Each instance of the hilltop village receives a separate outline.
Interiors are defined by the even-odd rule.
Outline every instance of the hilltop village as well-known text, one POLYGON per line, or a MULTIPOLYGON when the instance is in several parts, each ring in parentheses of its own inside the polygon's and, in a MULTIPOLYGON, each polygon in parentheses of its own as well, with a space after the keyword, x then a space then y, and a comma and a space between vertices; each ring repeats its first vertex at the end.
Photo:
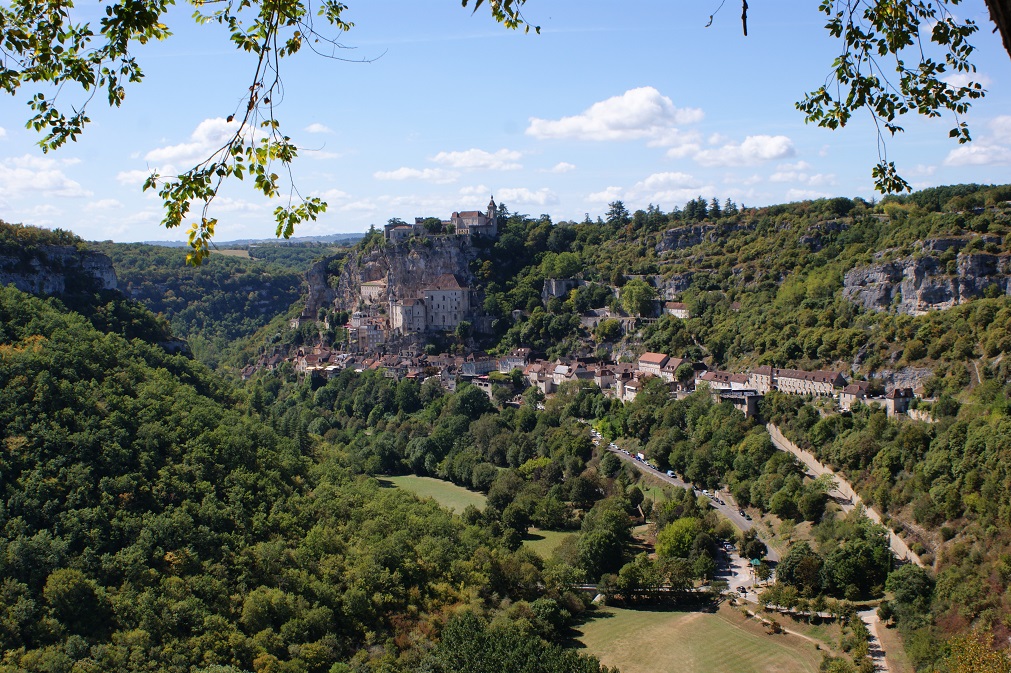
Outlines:
MULTIPOLYGON (((333 348, 324 345, 304 346, 291 353, 265 355, 241 372, 247 379, 258 369, 274 370, 286 361, 301 376, 324 379, 346 369, 382 371, 387 378, 423 381, 434 377, 448 391, 464 380, 485 391, 491 400, 504 404, 521 404, 524 390, 534 387, 542 396, 550 396, 567 383, 596 385, 606 395, 628 403, 635 399, 652 378, 664 383, 672 395, 682 398, 705 386, 717 401, 729 401, 749 417, 756 414, 760 398, 771 391, 831 400, 836 408, 846 412, 857 402, 875 402, 886 409, 888 416, 911 414, 918 418, 930 418, 915 411, 917 394, 912 387, 872 387, 871 381, 849 380, 843 372, 823 370, 810 371, 762 366, 746 371, 723 371, 711 368, 705 361, 656 352, 626 353, 607 358, 589 356, 548 360, 528 348, 513 349, 508 355, 497 357, 458 344, 452 353, 435 353, 422 347, 432 336, 488 331, 488 317, 481 313, 482 293, 467 280, 465 266, 458 265, 455 272, 433 273, 438 266, 415 260, 419 282, 409 283, 395 277, 394 269, 434 240, 468 249, 477 237, 493 241, 498 235, 498 210, 493 196, 485 211, 453 212, 448 219, 416 218, 413 225, 391 220, 383 229, 384 256, 380 265, 361 264, 356 291, 351 293, 353 308, 343 326, 347 339, 333 348)), ((631 316, 615 307, 588 310, 579 320, 590 331, 606 319, 617 320, 625 333, 634 332, 637 325, 658 318, 631 316)), ((576 278, 546 278, 540 298, 545 305, 588 283, 576 278)), ((684 302, 669 300, 656 303, 659 314, 686 321, 693 316, 684 302)), ((292 330, 316 321, 308 310, 289 324, 292 330)), ((740 303, 733 302, 730 310, 740 310, 740 303)), ((333 305, 341 307, 339 296, 333 305)))

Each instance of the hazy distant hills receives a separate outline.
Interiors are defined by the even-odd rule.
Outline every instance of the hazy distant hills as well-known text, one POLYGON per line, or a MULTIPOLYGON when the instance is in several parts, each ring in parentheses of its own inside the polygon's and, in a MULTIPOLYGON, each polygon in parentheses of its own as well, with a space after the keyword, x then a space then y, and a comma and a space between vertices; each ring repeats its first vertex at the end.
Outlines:
MULTIPOLYGON (((258 239, 239 239, 228 241, 216 241, 215 246, 219 248, 230 248, 254 245, 292 245, 317 244, 352 244, 364 237, 364 233, 338 233, 336 234, 295 237, 286 240, 274 238, 258 239)), ((151 240, 142 242, 143 244, 167 247, 185 247, 189 245, 184 241, 151 240)))

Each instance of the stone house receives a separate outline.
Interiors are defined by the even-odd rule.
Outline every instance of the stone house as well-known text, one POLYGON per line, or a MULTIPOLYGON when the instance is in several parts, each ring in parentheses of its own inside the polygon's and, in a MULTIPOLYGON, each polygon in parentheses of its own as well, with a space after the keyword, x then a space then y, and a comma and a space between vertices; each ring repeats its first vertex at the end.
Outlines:
POLYGON ((849 411, 855 402, 865 400, 869 383, 865 381, 854 381, 842 389, 839 394, 839 406, 842 411, 849 411))
POLYGON ((664 305, 664 312, 668 314, 683 320, 687 320, 691 317, 690 312, 686 304, 679 302, 668 301, 664 305))
POLYGON ((914 394, 912 388, 901 388, 895 387, 884 396, 884 404, 887 416, 890 417, 906 414, 909 408, 909 404, 914 398, 914 394))
POLYGON ((419 298, 410 298, 401 300, 394 300, 390 302, 390 310, 391 330, 405 334, 424 332, 427 326, 427 313, 424 300, 419 298))
POLYGON ((455 329, 470 313, 470 291, 460 283, 458 278, 453 274, 443 274, 427 287, 422 289, 425 308, 427 315, 427 328, 431 331, 447 331, 455 329))
POLYGON ((638 368, 640 372, 660 377, 663 366, 670 360, 669 356, 660 353, 646 352, 638 359, 638 368))
POLYGON ((749 376, 742 374, 714 370, 702 372, 696 375, 695 380, 696 387, 703 383, 707 384, 711 390, 718 391, 739 391, 749 389, 749 376))

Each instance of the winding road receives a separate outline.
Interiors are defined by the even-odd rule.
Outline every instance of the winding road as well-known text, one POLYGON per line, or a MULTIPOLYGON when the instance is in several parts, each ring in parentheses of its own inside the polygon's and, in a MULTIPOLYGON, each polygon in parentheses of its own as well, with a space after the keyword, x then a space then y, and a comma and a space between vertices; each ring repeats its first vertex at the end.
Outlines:
MULTIPOLYGON (((863 506, 867 517, 876 523, 883 525, 881 516, 874 508, 865 505, 850 483, 823 464, 811 453, 799 448, 784 436, 777 426, 769 422, 767 428, 773 443, 779 450, 791 453, 801 461, 812 475, 816 477, 825 474, 831 475, 835 480, 836 488, 828 494, 840 504, 844 512, 848 512, 858 506, 863 506)), ((889 537, 889 545, 896 557, 901 560, 910 561, 922 567, 925 567, 918 555, 911 551, 903 540, 890 528, 886 527, 889 537)))
MULTIPOLYGON (((593 440, 595 444, 604 448, 621 459, 633 463, 640 470, 662 481, 681 488, 692 489, 699 492, 693 485, 675 476, 670 476, 659 470, 655 469, 618 449, 609 445, 601 438, 594 435, 593 440)), ((756 528, 751 519, 741 515, 739 510, 727 503, 721 504, 709 497, 708 501, 710 506, 717 510, 737 528, 743 532, 756 528)), ((766 559, 772 562, 778 562, 780 558, 778 552, 769 545, 767 541, 763 539, 767 547, 766 559)))

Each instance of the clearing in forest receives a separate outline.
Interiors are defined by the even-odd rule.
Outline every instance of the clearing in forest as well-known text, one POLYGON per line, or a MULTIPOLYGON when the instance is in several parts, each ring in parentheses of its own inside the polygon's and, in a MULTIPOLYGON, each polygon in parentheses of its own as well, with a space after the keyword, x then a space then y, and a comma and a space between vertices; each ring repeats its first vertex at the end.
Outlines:
POLYGON ((450 482, 428 477, 412 475, 380 477, 381 485, 391 485, 408 490, 423 498, 433 498, 441 505, 460 514, 469 505, 473 505, 479 509, 484 507, 486 498, 483 494, 466 489, 450 482))
POLYGON ((810 641, 791 635, 770 635, 756 622, 744 618, 737 610, 725 605, 715 612, 687 611, 633 610, 610 607, 601 610, 587 622, 577 627, 579 642, 605 665, 616 666, 625 673, 817 673, 822 655, 810 641))

